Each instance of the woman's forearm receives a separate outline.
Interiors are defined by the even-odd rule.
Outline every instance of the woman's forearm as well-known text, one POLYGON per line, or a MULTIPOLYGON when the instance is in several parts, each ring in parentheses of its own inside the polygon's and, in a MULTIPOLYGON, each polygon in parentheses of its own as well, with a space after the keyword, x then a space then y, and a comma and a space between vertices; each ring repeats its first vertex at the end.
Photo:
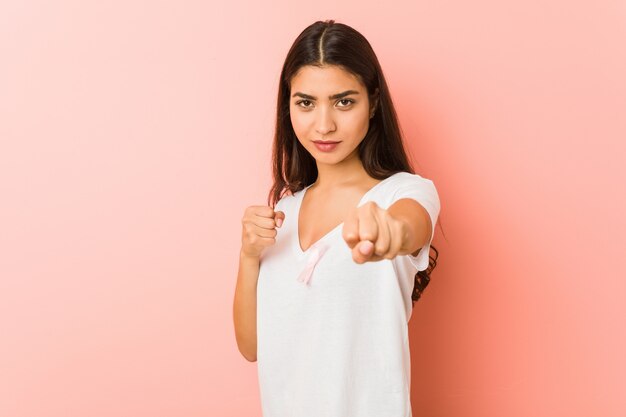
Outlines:
POLYGON ((239 350, 246 359, 252 362, 256 361, 257 357, 256 307, 257 303, 257 285, 260 261, 258 257, 250 256, 240 253, 239 268, 233 306, 233 315, 236 338, 239 350))

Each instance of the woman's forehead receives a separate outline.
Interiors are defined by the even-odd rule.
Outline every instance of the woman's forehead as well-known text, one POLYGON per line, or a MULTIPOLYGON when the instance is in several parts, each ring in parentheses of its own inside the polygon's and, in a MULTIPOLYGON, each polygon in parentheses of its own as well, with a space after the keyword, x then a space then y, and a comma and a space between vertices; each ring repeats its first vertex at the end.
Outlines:
POLYGON ((330 65, 320 67, 307 65, 300 68, 291 80, 291 88, 300 90, 305 89, 304 93, 308 93, 314 95, 318 93, 323 97, 342 92, 345 90, 353 90, 362 91, 364 87, 355 75, 338 66, 330 65))

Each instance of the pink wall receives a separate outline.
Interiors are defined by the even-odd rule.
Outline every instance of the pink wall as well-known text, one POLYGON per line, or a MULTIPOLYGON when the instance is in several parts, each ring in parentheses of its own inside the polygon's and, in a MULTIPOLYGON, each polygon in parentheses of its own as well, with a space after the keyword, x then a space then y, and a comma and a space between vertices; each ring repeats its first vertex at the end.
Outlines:
POLYGON ((411 324, 414 415, 438 417, 626 416, 625 253, 626 57, 626 5, 617 1, 400 2, 326 1, 305 4, 286 0, 272 12, 266 4, 126 1, 98 2, 2 1, 0 20, 0 415, 9 417, 112 416, 260 416, 256 368, 238 353, 232 321, 232 304, 240 239, 240 221, 245 206, 265 203, 277 81, 282 61, 294 37, 314 20, 332 18, 356 27, 371 41, 385 71, 419 172, 436 182, 443 203, 434 243, 441 255, 430 286, 416 308, 411 324))

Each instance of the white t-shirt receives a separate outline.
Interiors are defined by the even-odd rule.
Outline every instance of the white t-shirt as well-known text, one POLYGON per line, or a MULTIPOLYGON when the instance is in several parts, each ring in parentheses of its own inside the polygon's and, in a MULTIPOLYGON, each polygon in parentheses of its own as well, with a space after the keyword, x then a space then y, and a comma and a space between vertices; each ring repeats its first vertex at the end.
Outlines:
POLYGON ((388 260, 358 264, 352 260, 351 250, 342 237, 343 222, 302 252, 298 235, 298 215, 303 196, 308 187, 278 200, 275 210, 285 212, 283 226, 277 229, 276 242, 262 252, 257 290, 257 363, 263 417, 411 417, 410 396, 410 354, 408 336, 408 323, 412 310, 411 298, 416 272, 427 268, 430 246, 440 209, 439 197, 433 182, 416 174, 398 172, 378 183, 363 195, 357 206, 372 201, 385 210, 400 198, 411 198, 419 202, 429 213, 434 228, 431 237, 416 257, 405 255, 388 260))

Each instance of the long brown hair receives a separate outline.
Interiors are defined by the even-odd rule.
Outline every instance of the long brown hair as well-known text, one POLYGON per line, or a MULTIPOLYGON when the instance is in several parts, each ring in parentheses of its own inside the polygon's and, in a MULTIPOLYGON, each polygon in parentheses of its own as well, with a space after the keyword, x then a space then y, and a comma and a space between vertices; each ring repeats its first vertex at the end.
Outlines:
MULTIPOLYGON (((371 102, 378 90, 378 103, 367 133, 357 149, 365 171, 372 177, 381 180, 401 171, 415 173, 408 160, 403 144, 401 132, 388 87, 378 60, 371 46, 364 36, 351 27, 333 20, 315 22, 302 31, 292 45, 286 57, 280 76, 277 101, 277 114, 272 156, 273 185, 268 195, 268 205, 274 208, 276 203, 286 191, 294 193, 313 183, 316 179, 318 174, 315 160, 297 139, 290 120, 290 87, 292 78, 300 68, 307 65, 318 66, 332 65, 337 66, 355 75, 366 87, 371 102)), ((439 252, 431 245, 435 257, 429 256, 429 265, 426 270, 417 272, 412 297, 413 304, 418 300, 430 280, 430 274, 435 267, 439 252)))

